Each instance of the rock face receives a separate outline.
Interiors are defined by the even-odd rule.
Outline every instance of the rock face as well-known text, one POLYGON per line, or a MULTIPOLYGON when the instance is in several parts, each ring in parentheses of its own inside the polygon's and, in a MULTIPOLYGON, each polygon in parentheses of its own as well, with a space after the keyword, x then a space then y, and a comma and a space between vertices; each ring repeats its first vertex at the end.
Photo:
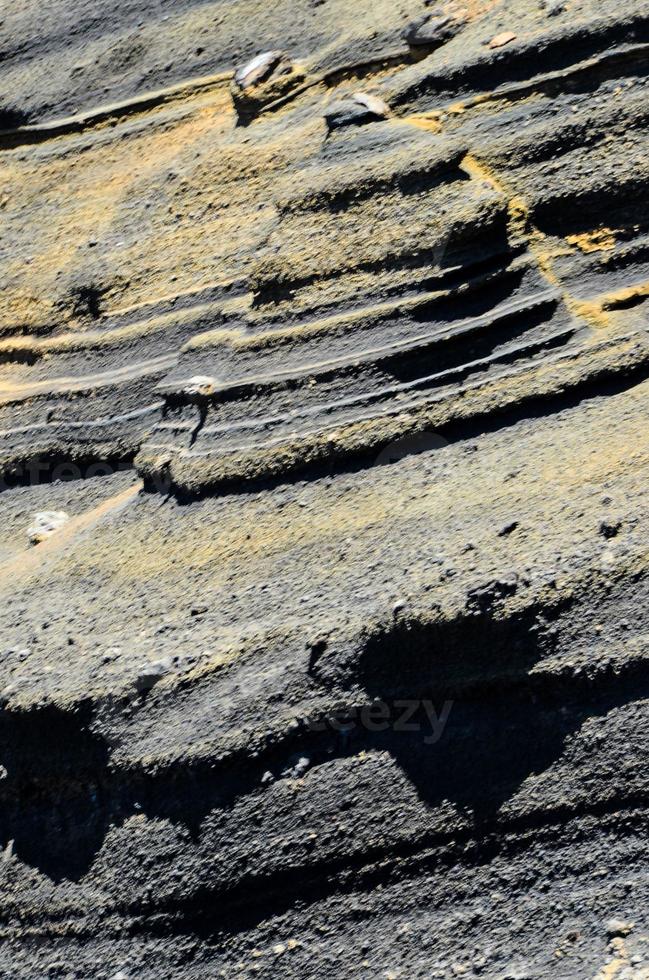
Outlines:
POLYGON ((647 977, 648 901, 649 496, 649 152, 649 4, 635 0, 461 0, 426 4, 418 0, 299 0, 173 3, 56 0, 45 26, 34 4, 9 4, 3 15, 0 120, 1 323, 0 340, 0 976, 202 980, 206 977, 647 977))

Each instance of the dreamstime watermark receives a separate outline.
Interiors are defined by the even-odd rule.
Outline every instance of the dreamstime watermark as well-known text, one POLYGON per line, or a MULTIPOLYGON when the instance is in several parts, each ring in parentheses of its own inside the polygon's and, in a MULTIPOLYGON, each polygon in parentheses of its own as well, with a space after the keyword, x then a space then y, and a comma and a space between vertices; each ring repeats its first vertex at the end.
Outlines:
POLYGON ((4 489, 15 486, 33 486, 53 482, 66 482, 89 478, 115 475, 115 473, 132 469, 132 465, 126 461, 119 461, 115 463, 101 462, 95 462, 84 465, 68 460, 57 462, 38 457, 13 466, 0 479, 0 487, 4 489))
MULTIPOLYGON (((18 487, 31 487, 57 483, 70 482, 115 476, 120 473, 134 472, 132 459, 120 459, 113 461, 97 461, 81 462, 69 459, 58 461, 43 456, 32 458, 24 462, 14 464, 0 475, 0 492, 18 487)), ((163 470, 146 477, 146 485, 157 492, 167 494, 171 491, 171 480, 167 472, 163 470)))
POLYGON ((438 743, 443 736, 454 705, 453 700, 445 700, 439 709, 431 699, 402 698, 393 700, 376 699, 361 705, 339 705, 322 714, 307 717, 305 728, 312 733, 334 733, 345 736, 360 732, 379 734, 387 732, 412 736, 421 735, 424 744, 430 746, 438 743))

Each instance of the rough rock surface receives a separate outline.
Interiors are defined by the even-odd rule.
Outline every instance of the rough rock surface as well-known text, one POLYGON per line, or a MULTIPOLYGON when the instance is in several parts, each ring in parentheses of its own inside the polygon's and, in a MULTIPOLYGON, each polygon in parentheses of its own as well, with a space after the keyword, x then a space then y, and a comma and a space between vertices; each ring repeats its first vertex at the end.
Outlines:
POLYGON ((649 819, 649 496, 649 4, 640 0, 276 0, 121 0, 57 0, 44 6, 10 0, 2 10, 0 129, 0 559, 0 977, 204 980, 208 977, 383 978, 649 978, 647 835, 649 819), (50 515, 47 533, 30 543, 33 515, 50 515))

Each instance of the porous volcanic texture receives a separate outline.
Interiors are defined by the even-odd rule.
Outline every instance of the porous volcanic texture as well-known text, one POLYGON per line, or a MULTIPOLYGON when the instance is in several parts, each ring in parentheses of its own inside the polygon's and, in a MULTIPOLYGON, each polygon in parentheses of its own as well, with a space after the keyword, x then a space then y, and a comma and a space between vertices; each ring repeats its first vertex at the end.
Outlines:
POLYGON ((639 0, 285 0, 4 0, 0 25, 0 977, 15 980, 208 980, 221 977, 311 980, 649 978, 649 494, 649 3, 639 0))

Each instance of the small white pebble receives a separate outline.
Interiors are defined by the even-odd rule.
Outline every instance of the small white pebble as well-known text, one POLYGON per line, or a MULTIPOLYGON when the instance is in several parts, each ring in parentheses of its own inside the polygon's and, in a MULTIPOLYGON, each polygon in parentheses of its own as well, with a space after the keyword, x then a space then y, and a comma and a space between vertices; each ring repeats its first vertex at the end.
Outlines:
POLYGON ((63 511, 41 511, 34 514, 31 524, 28 529, 27 533, 31 544, 37 544, 49 537, 67 523, 70 519, 68 514, 63 511))

